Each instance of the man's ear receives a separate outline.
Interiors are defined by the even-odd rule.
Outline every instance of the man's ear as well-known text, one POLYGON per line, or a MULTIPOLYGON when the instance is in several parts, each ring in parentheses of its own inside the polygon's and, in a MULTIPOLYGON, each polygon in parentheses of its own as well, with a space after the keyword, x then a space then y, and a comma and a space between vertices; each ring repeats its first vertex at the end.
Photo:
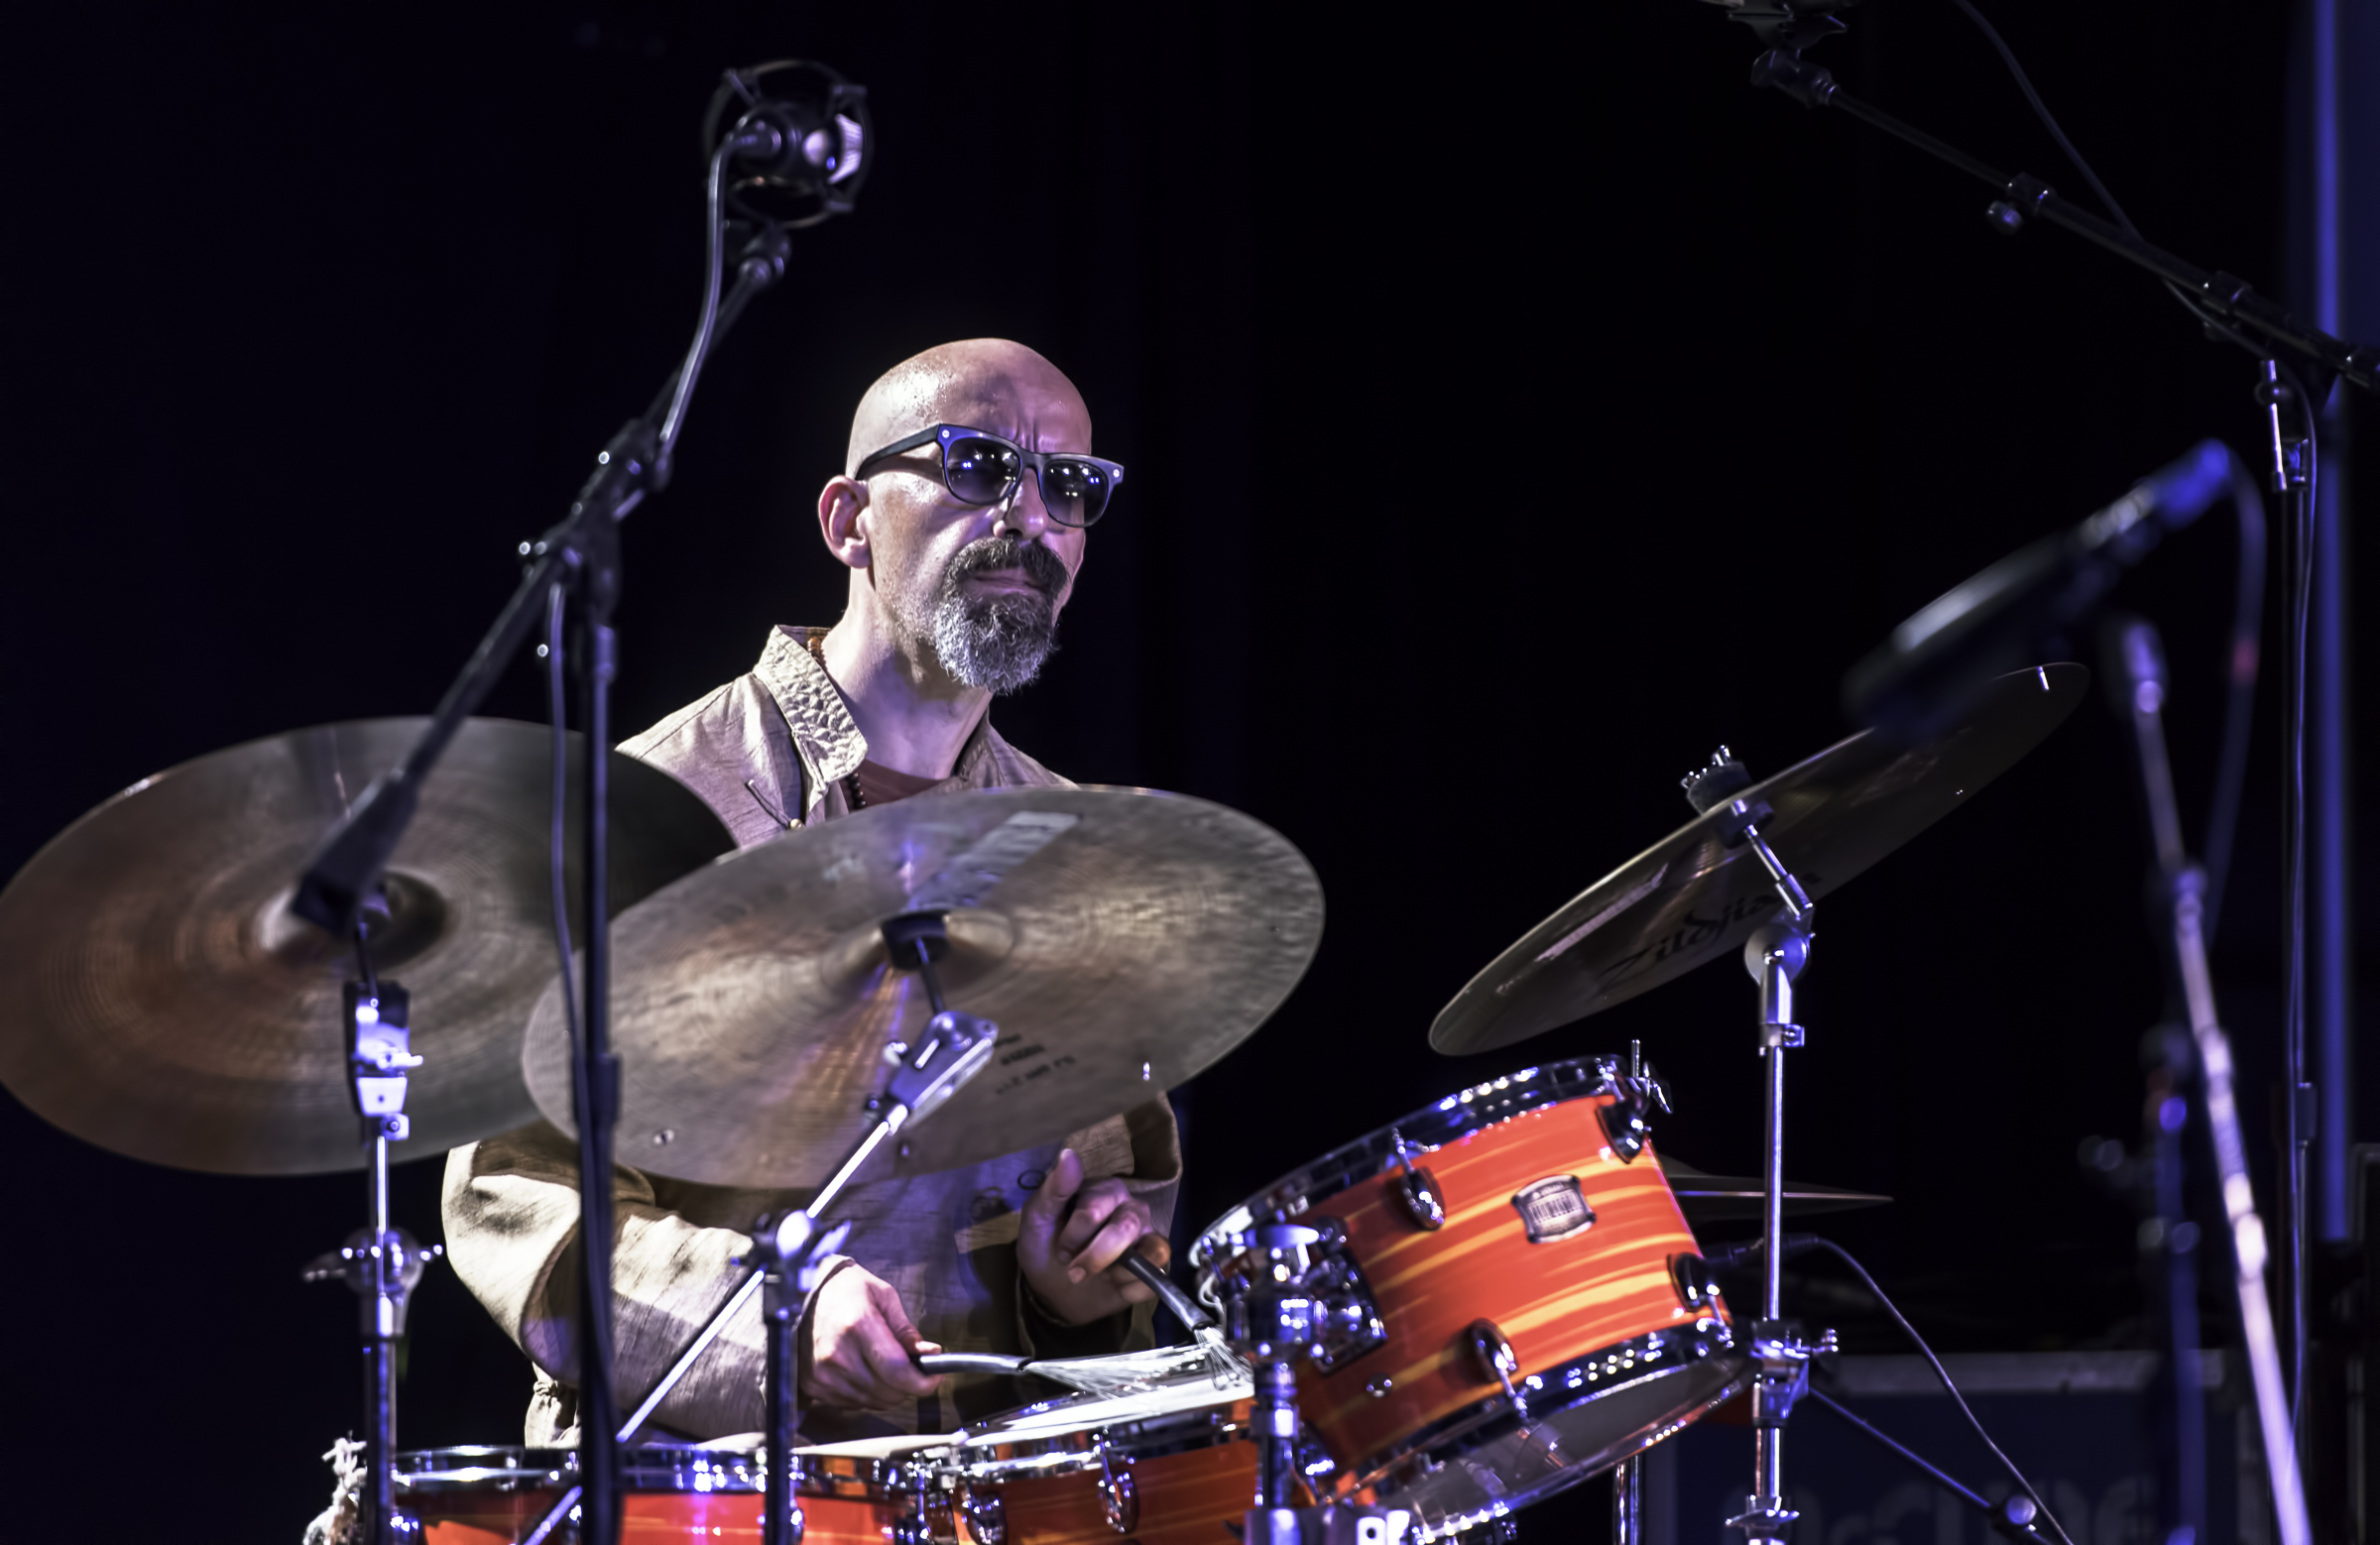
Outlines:
POLYGON ((871 566, 872 554, 867 529, 861 518, 869 506, 869 488, 864 482, 838 475, 826 484, 819 495, 818 514, 823 541, 836 559, 852 569, 866 570, 871 566))

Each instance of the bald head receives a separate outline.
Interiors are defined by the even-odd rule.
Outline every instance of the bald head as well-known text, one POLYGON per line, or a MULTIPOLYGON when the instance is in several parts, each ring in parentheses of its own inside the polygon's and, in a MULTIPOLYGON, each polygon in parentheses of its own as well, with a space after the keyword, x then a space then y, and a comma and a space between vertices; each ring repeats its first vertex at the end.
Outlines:
POLYGON ((1007 339, 974 339, 938 345, 892 367, 865 392, 854 417, 845 471, 855 475, 861 457, 935 423, 953 423, 1000 433, 1033 449, 1090 452, 1090 416, 1080 394, 1062 372, 1034 350, 1007 339))

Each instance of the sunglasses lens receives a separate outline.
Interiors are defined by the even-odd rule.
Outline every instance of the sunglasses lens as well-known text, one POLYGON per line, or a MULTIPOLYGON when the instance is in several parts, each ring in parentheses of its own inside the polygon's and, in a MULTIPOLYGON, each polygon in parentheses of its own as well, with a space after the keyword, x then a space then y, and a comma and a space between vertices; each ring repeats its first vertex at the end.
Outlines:
POLYGON ((992 504, 1001 499, 1022 471, 1019 461, 1012 449, 988 439, 971 437, 952 440, 944 457, 945 482, 951 494, 963 502, 976 505, 992 504))
POLYGON ((1100 517, 1109 498, 1112 480, 1107 472, 1095 463, 1067 458, 1052 458, 1045 463, 1040 485, 1045 506, 1052 520, 1071 527, 1087 527, 1100 517))

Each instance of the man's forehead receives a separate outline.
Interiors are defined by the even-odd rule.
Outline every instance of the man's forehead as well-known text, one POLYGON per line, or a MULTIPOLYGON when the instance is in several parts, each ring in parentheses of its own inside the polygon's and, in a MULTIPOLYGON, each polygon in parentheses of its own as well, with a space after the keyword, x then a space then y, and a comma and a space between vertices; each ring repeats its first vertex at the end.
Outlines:
POLYGON ((1089 450, 1089 419, 1078 398, 1069 390, 1051 388, 1045 383, 1006 378, 955 383, 919 407, 919 416, 908 432, 941 422, 981 429, 1009 437, 1033 449, 1089 450))
POLYGON ((849 454, 855 459, 937 423, 962 425, 1000 434, 1035 449, 1091 451, 1089 413, 1071 382, 1041 355, 1008 340, 984 339, 940 346, 901 363, 872 385, 856 416, 849 454))

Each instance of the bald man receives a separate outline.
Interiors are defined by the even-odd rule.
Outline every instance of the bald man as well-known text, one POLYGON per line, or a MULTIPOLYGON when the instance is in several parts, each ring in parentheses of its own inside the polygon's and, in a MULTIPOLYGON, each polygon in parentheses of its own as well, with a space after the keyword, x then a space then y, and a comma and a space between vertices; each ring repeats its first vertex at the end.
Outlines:
MULTIPOLYGON (((1124 471, 1091 455, 1091 417, 1077 390, 1049 361, 1015 342, 979 340, 942 345, 895 366, 866 392, 855 416, 845 470, 822 487, 816 513, 826 549, 849 570, 846 609, 832 629, 776 627, 754 670, 667 717, 621 748, 686 781, 746 847, 897 798, 997 787, 1072 785, 1006 742, 989 722, 991 697, 1030 683, 1055 646, 1057 623, 1083 565, 1086 535, 1124 471)), ((799 1397, 806 1442, 946 1430, 1027 1398, 1006 1377, 927 1378, 908 1360, 912 1350, 1081 1357, 1150 1345, 1149 1291, 1120 1263, 1129 1249, 1162 1262, 1181 1159, 1170 1107, 1158 1099, 1056 1142, 963 1169, 907 1176, 885 1149, 833 1210, 856 1228, 805 1308, 799 1397)), ((542 1122, 450 1153, 442 1206, 449 1257, 460 1276, 536 1366, 525 1441, 543 1448, 575 1445, 576 1143, 542 1122)), ((642 1398, 742 1275, 731 1260, 761 1214, 803 1204, 808 1194, 702 1185, 616 1167, 617 1372, 624 1409, 642 1398)), ((762 1321, 754 1299, 661 1406, 654 1422, 664 1435, 713 1440, 762 1426, 762 1321)))

